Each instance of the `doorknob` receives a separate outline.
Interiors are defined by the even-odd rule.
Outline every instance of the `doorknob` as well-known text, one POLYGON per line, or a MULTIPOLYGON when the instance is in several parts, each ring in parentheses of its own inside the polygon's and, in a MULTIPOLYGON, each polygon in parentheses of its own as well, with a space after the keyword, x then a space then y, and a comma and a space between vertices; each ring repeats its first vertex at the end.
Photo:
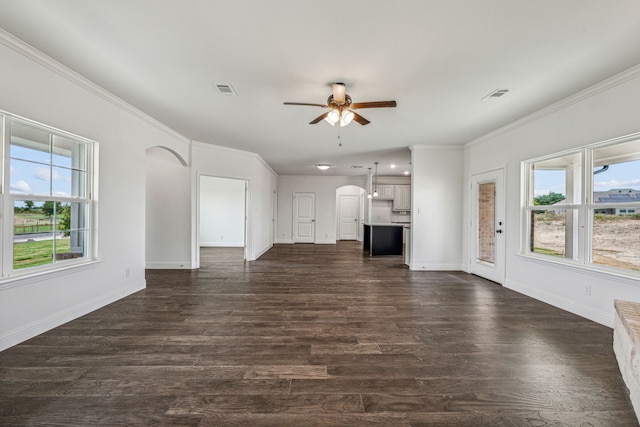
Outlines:
POLYGON ((504 232, 500 229, 496 230, 496 233, 500 233, 504 232))

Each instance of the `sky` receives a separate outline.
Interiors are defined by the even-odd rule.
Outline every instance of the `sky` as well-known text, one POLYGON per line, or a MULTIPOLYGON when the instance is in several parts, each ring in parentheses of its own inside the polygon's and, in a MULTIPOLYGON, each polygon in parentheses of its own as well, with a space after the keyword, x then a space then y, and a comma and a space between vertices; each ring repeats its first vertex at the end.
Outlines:
POLYGON ((14 194, 30 194, 41 195, 72 196, 72 182, 71 159, 65 156, 51 155, 45 152, 12 145, 11 150, 10 177, 10 191, 14 194), (33 161, 24 161, 19 159, 29 159, 33 161))
MULTIPOLYGON (((594 191, 605 191, 622 188, 640 190, 640 160, 630 162, 620 163, 610 165, 607 171, 594 175, 594 191)), ((566 194, 565 189, 565 176, 564 171, 554 170, 536 170, 534 180, 534 196, 539 196, 553 192, 562 194, 566 194)), ((602 169, 597 166, 596 170, 602 169)))

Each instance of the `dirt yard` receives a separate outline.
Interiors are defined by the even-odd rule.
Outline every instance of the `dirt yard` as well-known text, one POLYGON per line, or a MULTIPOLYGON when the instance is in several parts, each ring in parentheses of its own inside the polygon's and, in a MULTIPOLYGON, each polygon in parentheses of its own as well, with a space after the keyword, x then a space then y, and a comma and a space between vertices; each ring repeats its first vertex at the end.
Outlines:
MULTIPOLYGON (((606 265, 637 270, 640 270, 640 219, 630 217, 607 215, 598 215, 594 222, 593 262, 606 265)), ((537 220, 535 226, 535 242, 536 252, 556 254, 560 257, 564 250, 564 218, 559 215, 545 215, 544 219, 537 220), (543 252, 537 249, 543 247, 543 252)))

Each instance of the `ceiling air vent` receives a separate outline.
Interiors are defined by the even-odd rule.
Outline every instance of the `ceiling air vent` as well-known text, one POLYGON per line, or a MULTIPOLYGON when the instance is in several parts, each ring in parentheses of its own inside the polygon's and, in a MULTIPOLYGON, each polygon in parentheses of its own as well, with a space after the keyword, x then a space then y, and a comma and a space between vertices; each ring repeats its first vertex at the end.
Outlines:
POLYGON ((354 165, 352 166, 351 167, 351 168, 356 169, 363 168, 363 166, 359 165, 354 165))
POLYGON ((499 98, 503 96, 509 92, 509 89, 497 89, 495 90, 484 97, 483 96, 482 100, 494 100, 499 98))
POLYGON ((217 91, 220 95, 227 96, 237 96, 237 94, 231 85, 225 84, 216 84, 215 87, 217 91))

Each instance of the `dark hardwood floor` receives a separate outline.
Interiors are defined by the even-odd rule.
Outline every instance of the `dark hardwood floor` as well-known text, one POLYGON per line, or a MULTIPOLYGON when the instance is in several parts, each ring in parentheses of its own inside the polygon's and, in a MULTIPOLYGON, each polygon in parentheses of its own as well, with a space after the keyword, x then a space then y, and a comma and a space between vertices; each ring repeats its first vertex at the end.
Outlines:
POLYGON ((638 426, 612 351, 612 330, 524 296, 477 277, 459 272, 411 272, 398 257, 369 258, 354 241, 329 245, 277 245, 256 262, 244 263, 241 250, 203 249, 201 271, 148 270, 147 289, 0 353, 0 425, 90 426, 95 425, 288 426, 638 426))

